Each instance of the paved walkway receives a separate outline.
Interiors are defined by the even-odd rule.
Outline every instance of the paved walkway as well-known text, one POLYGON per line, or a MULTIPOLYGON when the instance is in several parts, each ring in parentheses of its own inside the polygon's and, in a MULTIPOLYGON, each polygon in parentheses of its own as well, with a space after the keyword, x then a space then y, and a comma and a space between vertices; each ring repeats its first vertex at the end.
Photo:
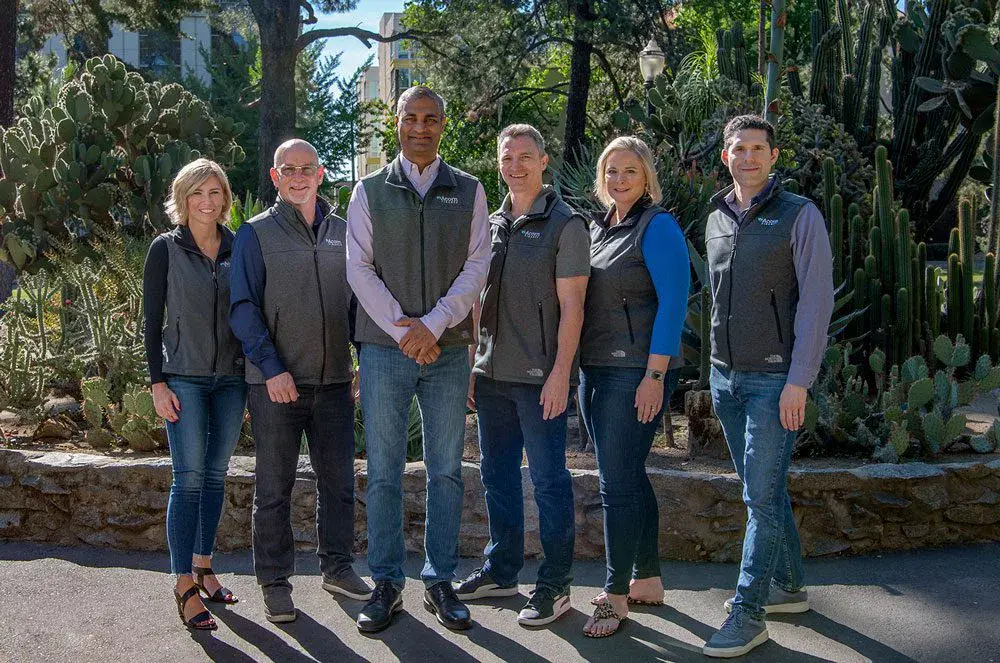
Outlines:
MULTIPOLYGON (((180 625, 171 597, 167 555, 86 548, 59 548, 19 542, 0 542, 0 662, 217 661, 242 663, 252 661, 312 662, 501 660, 534 663, 546 661, 657 661, 705 663, 699 647, 725 617, 722 603, 730 594, 738 569, 733 565, 664 562, 663 569, 669 586, 666 607, 635 610, 619 635, 603 640, 590 640, 579 634, 590 608, 587 601, 604 581, 602 565, 582 562, 574 568, 573 611, 549 629, 527 630, 513 621, 530 588, 522 585, 522 595, 493 605, 473 605, 474 628, 462 633, 447 632, 422 606, 418 577, 420 561, 411 555, 404 598, 405 610, 390 629, 371 638, 360 635, 352 624, 361 604, 336 600, 321 589, 314 556, 299 555, 295 595, 301 614, 297 622, 280 627, 264 622, 249 553, 218 555, 216 565, 224 580, 244 600, 230 609, 215 611, 221 628, 213 634, 191 634, 180 625)), ((807 560, 813 612, 770 620, 771 640, 742 661, 812 663, 831 661, 1000 663, 1000 543, 867 557, 807 560)), ((475 560, 463 560, 460 571, 470 571, 475 560)), ((532 577, 536 564, 530 564, 521 577, 532 577)))

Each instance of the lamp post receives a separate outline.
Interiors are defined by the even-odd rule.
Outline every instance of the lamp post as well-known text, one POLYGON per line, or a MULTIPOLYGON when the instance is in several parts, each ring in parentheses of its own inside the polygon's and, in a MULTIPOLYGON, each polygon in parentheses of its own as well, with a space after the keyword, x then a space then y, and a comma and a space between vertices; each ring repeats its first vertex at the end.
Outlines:
POLYGON ((654 85, 656 77, 662 73, 665 67, 665 55, 656 43, 655 39, 651 38, 648 43, 639 55, 639 68, 644 80, 644 85, 647 92, 647 114, 652 115, 654 111, 653 105, 649 99, 649 91, 654 85))

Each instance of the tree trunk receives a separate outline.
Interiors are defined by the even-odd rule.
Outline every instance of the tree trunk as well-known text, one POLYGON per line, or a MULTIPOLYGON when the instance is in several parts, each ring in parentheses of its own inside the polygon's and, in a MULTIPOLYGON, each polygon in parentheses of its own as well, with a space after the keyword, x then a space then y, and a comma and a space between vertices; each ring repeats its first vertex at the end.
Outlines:
POLYGON ((768 6, 765 1, 760 2, 758 20, 758 74, 762 79, 766 74, 766 23, 768 6))
POLYGON ((18 0, 0 0, 0 127, 10 127, 14 121, 15 52, 15 48, 17 40, 17 28, 18 0))
POLYGON ((586 113, 589 94, 591 67, 592 44, 586 26, 589 11, 586 0, 581 0, 574 4, 575 23, 570 68, 570 76, 566 115, 563 159, 566 164, 576 164, 580 154, 585 145, 586 113))
POLYGON ((295 89, 295 65, 297 57, 295 42, 300 30, 299 0, 251 0, 250 4, 259 28, 262 60, 260 108, 260 117, 258 131, 258 159, 259 165, 258 196, 265 205, 270 205, 276 199, 276 192, 270 178, 269 171, 273 163, 273 154, 278 145, 294 136, 296 116, 295 89))

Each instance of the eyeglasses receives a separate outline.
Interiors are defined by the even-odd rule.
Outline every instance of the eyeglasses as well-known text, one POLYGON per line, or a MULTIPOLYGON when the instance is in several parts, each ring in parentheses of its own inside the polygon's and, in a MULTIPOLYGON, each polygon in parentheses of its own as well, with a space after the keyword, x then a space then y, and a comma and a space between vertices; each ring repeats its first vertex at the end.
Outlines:
POLYGON ((276 169, 280 176, 290 179, 297 174, 307 177, 311 177, 317 173, 319 166, 315 165, 296 166, 284 165, 280 165, 276 169))

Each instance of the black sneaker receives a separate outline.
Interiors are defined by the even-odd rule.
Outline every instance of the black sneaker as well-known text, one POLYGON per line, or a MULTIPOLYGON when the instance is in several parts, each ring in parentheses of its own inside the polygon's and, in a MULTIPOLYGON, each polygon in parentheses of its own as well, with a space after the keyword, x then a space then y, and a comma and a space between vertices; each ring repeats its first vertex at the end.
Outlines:
POLYGON ((539 587, 534 590, 531 597, 519 614, 516 622, 525 626, 541 626, 546 625, 554 621, 570 610, 571 606, 570 601, 569 588, 557 591, 547 587, 539 587))
POLYGON ((394 614, 402 609, 402 603, 401 590, 390 581, 377 581, 370 600, 363 607, 358 617, 356 624, 359 631, 370 633, 382 631, 390 625, 394 614))
POLYGON ((497 584, 489 574, 482 568, 477 568, 465 579, 458 584, 455 588, 457 598, 463 601, 493 597, 509 597, 518 594, 518 587, 516 583, 503 585, 497 584))

